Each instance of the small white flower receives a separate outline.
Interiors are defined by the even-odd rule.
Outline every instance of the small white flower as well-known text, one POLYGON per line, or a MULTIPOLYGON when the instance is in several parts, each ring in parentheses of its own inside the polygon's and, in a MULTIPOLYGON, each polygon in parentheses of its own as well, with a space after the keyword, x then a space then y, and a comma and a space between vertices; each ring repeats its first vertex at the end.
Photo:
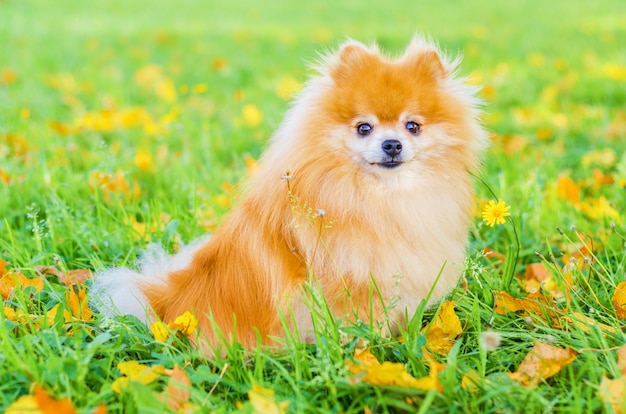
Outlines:
POLYGON ((481 347, 487 351, 492 351, 498 348, 501 344, 502 337, 500 333, 493 331, 485 331, 481 333, 479 341, 481 347))
POLYGON ((286 181, 291 181, 293 179, 293 175, 290 170, 286 170, 282 176, 281 178, 286 181))

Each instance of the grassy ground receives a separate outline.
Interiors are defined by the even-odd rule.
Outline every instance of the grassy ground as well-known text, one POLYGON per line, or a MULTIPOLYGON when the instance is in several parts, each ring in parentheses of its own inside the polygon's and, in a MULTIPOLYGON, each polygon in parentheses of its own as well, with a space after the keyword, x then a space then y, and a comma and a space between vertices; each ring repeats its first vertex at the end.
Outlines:
POLYGON ((116 1, 103 2, 0 0, 0 257, 13 272, 3 280, 4 317, 0 316, 0 410, 4 411, 22 397, 36 393, 67 399, 83 413, 105 405, 109 412, 164 412, 163 394, 172 398, 172 371, 163 374, 154 366, 182 367, 192 387, 184 402, 204 411, 279 412, 384 412, 389 411, 478 412, 555 411, 592 412, 621 409, 623 385, 617 354, 625 341, 623 300, 614 296, 626 264, 626 6, 622 0, 589 2, 537 1, 478 3, 466 1, 420 5, 410 1, 365 7, 360 1, 322 3, 274 2, 116 1), (316 53, 350 36, 366 42, 376 40, 387 50, 398 53, 415 32, 429 32, 447 51, 464 53, 463 72, 485 87, 482 93, 487 103, 485 119, 494 141, 477 188, 481 201, 500 198, 512 206, 512 222, 491 228, 476 217, 464 284, 453 293, 454 317, 440 309, 420 310, 403 338, 381 338, 371 327, 357 326, 340 335, 330 327, 319 335, 315 348, 289 342, 286 351, 245 354, 236 348, 214 361, 200 360, 181 335, 157 343, 149 329, 131 318, 106 320, 82 307, 82 284, 67 287, 51 274, 42 286, 7 288, 16 272, 41 281, 37 266, 54 266, 58 269, 96 269, 111 265, 131 265, 148 242, 157 241, 172 249, 211 230, 236 200, 235 183, 246 177, 287 107, 288 97, 307 76, 305 61, 315 59, 316 53), (370 344, 371 354, 416 378, 435 378, 429 386, 383 382, 384 374, 371 367, 371 377, 351 373, 350 364, 359 338, 370 344), (431 330, 421 331, 437 314, 460 321, 460 332, 448 333, 456 341, 437 352, 431 330), (123 361, 138 361, 158 372, 115 393, 113 383, 123 375, 123 361), (571 351, 572 359, 541 354, 534 373, 524 371, 522 361, 537 342, 571 351), (505 255, 503 259, 482 254, 486 247, 505 255), (516 380, 506 373, 527 372, 516 380))

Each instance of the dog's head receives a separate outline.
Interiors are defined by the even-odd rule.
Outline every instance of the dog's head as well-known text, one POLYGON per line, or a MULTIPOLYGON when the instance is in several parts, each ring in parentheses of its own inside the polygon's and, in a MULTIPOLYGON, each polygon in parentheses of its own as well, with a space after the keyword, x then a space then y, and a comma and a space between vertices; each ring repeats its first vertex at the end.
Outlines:
POLYGON ((336 157, 337 164, 343 163, 345 156, 369 173, 379 177, 432 174, 439 167, 445 169, 451 162, 466 170, 476 167, 479 153, 486 141, 485 133, 477 120, 477 100, 474 95, 476 89, 453 77, 458 60, 448 61, 432 43, 416 37, 400 57, 393 59, 383 56, 376 46, 369 47, 354 41, 347 42, 334 54, 327 56, 320 69, 323 76, 312 80, 302 94, 299 104, 307 114, 307 128, 313 128, 307 136, 311 137, 311 152, 323 147, 328 158, 336 157))

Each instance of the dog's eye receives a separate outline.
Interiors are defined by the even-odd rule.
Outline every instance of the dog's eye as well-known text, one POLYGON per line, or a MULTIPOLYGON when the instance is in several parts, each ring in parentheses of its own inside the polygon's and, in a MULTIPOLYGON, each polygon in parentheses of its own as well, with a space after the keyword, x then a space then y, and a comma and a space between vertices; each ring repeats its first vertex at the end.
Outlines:
POLYGON ((421 130, 421 125, 413 121, 407 121, 405 125, 406 129, 412 134, 417 135, 421 130))
POLYGON ((361 123, 357 125, 356 129, 358 134, 362 136, 366 136, 370 134, 373 130, 373 126, 371 124, 367 123, 361 123))

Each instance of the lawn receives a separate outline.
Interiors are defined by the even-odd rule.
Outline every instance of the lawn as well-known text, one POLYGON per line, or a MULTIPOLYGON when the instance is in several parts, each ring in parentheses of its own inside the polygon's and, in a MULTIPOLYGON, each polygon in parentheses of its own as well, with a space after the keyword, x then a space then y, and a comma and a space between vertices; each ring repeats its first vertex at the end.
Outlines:
POLYGON ((4 312, 0 312, 0 411, 61 413, 82 412, 384 412, 621 412, 626 406, 626 283, 626 186, 626 3, 622 0, 587 2, 522 0, 515 2, 393 2, 393 6, 355 1, 320 2, 192 1, 72 1, 0 0, 0 283, 4 312), (214 229, 237 200, 238 183, 254 172, 255 162, 288 107, 290 96, 299 90, 318 54, 348 38, 377 43, 389 53, 399 53, 415 33, 429 33, 448 53, 464 55, 462 71, 470 83, 483 85, 484 121, 493 138, 480 176, 476 178, 476 211, 463 281, 444 303, 431 309, 420 308, 401 337, 382 337, 374 327, 361 324, 338 330, 328 317, 313 346, 287 340, 284 350, 245 352, 234 344, 225 355, 207 361, 196 353, 182 329, 161 337, 132 317, 105 318, 88 308, 89 271, 115 265, 133 266, 139 253, 155 241, 171 251, 214 229), (512 207, 510 220, 492 227, 481 220, 481 210, 489 200, 503 200, 512 207))

